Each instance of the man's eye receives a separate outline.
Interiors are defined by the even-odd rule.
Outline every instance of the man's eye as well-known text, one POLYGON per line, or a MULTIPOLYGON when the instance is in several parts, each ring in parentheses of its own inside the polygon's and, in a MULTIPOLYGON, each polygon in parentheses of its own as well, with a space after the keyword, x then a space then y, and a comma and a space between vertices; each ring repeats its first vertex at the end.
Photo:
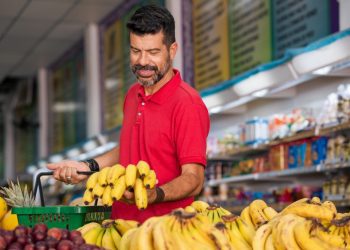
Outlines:
POLYGON ((153 55, 154 55, 158 54, 158 51, 150 51, 150 54, 153 55))

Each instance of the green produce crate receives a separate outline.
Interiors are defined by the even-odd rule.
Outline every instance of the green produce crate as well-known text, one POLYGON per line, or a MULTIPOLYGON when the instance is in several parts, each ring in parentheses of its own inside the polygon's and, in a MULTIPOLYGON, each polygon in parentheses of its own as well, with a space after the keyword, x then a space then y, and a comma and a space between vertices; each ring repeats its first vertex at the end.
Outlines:
MULTIPOLYGON (((46 224, 49 229, 54 227, 72 230, 76 229, 90 222, 101 222, 106 219, 110 219, 111 207, 98 206, 96 201, 94 206, 45 206, 42 188, 40 178, 43 176, 47 176, 52 175, 52 172, 42 172, 37 175, 34 187, 34 191, 33 194, 35 199, 36 192, 39 191, 41 207, 16 207, 12 208, 12 213, 17 214, 18 220, 20 225, 24 225, 32 228, 35 224, 42 223, 46 224)), ((78 172, 78 174, 90 175, 94 172, 78 172)))
POLYGON ((100 222, 104 220, 110 218, 111 209, 103 206, 81 206, 83 207, 75 206, 51 206, 47 207, 36 207, 26 208, 18 207, 12 208, 12 213, 17 214, 18 220, 20 225, 24 225, 32 228, 35 224, 42 223, 46 224, 50 228, 56 227, 61 228, 72 230, 76 229, 90 222, 100 222))

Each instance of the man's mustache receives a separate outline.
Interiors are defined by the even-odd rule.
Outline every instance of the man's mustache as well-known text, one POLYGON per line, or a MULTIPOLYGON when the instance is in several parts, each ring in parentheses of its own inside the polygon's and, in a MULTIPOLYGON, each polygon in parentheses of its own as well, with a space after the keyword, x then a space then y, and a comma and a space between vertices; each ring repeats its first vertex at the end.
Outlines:
POLYGON ((156 66, 149 65, 145 65, 135 64, 137 65, 133 65, 132 68, 133 72, 135 72, 139 70, 149 70, 158 71, 158 67, 156 66))

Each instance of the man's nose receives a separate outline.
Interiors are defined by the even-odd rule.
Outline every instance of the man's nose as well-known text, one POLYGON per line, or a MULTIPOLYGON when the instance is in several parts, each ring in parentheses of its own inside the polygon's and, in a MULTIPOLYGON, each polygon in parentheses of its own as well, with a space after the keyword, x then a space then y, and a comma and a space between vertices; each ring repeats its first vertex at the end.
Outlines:
POLYGON ((141 53, 139 58, 138 63, 139 64, 143 66, 148 65, 149 62, 148 57, 146 53, 141 53))

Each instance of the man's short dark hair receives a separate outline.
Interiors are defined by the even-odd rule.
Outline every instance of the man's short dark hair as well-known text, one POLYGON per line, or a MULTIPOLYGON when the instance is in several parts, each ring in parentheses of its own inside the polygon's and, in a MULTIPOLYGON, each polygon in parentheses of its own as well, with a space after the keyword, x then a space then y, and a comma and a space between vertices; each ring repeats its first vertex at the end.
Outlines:
POLYGON ((169 47, 173 43, 175 42, 175 22, 173 17, 169 11, 165 8, 160 6, 154 5, 147 5, 142 7, 135 11, 135 12, 127 23, 127 27, 131 33, 138 35, 155 34, 162 31, 164 35, 164 40, 165 44, 169 47))

